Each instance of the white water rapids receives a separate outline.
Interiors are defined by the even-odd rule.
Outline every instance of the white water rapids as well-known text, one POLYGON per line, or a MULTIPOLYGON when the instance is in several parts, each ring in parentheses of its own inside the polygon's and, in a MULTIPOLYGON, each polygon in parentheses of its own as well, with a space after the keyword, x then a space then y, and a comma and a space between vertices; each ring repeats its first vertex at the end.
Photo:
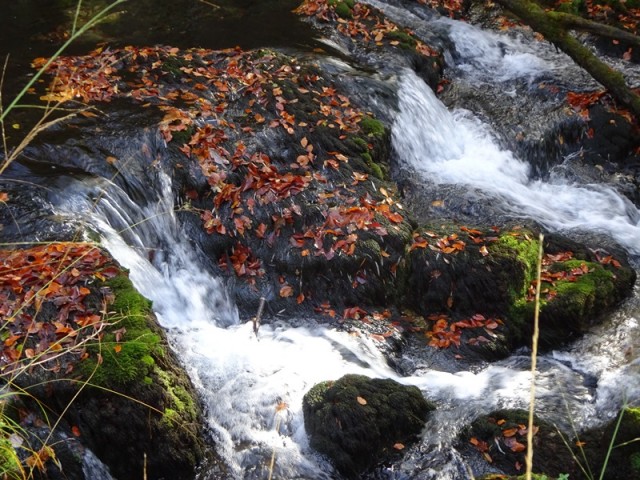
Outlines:
POLYGON ((441 183, 464 185, 475 188, 501 201, 503 208, 516 216, 534 219, 554 231, 582 229, 607 233, 634 254, 640 254, 640 210, 610 187, 596 184, 586 185, 573 185, 560 176, 553 177, 548 181, 530 179, 530 166, 517 158, 510 151, 501 149, 493 137, 489 128, 466 110, 449 111, 435 96, 433 92, 414 72, 407 70, 401 74, 399 82, 399 111, 393 127, 393 144, 400 161, 423 175, 425 179, 441 183))
MULTIPOLYGON (((275 458, 274 479, 339 479, 326 461, 310 450, 302 421, 301 398, 314 383, 352 373, 393 379, 418 386, 426 396, 438 404, 438 411, 428 423, 420 450, 447 453, 452 462, 428 473, 418 462, 414 472, 408 468, 406 478, 461 480, 464 470, 450 444, 461 428, 476 416, 499 407, 527 407, 530 377, 527 357, 517 355, 476 372, 445 373, 430 369, 428 365, 418 366, 412 376, 402 378, 390 368, 372 340, 349 335, 299 319, 288 319, 261 326, 257 339, 249 319, 239 319, 236 308, 225 294, 224 285, 202 266, 201 254, 186 238, 174 213, 170 183, 164 178, 164 190, 158 202, 138 206, 124 191, 106 181, 74 181, 64 192, 67 202, 60 208, 68 213, 87 215, 87 219, 101 235, 105 247, 127 269, 136 287, 153 302, 155 313, 207 405, 207 422, 233 479, 268 479, 270 461, 275 458), (86 199, 99 197, 95 205, 86 199)), ((467 111, 449 112, 419 78, 408 71, 399 74, 399 111, 393 130, 393 143, 400 160, 437 183, 461 184, 484 191, 513 214, 535 219, 551 230, 589 229, 607 232, 634 254, 640 255, 640 212, 610 188, 596 185, 568 185, 560 177, 547 182, 529 180, 528 165, 498 147, 487 127, 467 111)), ((640 302, 637 290, 634 297, 600 328, 564 350, 540 358, 538 385, 538 410, 541 416, 566 427, 569 419, 582 427, 598 424, 611 417, 625 400, 640 401, 640 366, 638 358, 640 302)))

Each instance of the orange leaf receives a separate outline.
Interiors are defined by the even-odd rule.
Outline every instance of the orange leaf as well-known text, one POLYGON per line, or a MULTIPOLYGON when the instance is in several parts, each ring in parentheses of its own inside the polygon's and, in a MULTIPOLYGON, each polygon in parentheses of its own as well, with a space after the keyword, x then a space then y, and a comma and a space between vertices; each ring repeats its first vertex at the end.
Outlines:
POLYGON ((363 405, 367 405, 367 401, 362 397, 358 396, 356 399, 359 404, 365 406, 363 405))
POLYGON ((525 450, 526 450, 526 446, 524 444, 517 442, 516 442, 510 447, 513 452, 521 452, 525 450))
POLYGON ((289 285, 285 285, 281 287, 280 292, 280 296, 283 298, 291 297, 293 294, 293 288, 289 285))
POLYGON ((120 344, 116 344, 114 347, 114 351, 117 353, 118 353, 122 350, 122 346, 120 344))
POLYGON ((393 448, 397 450, 403 450, 405 447, 405 445, 401 443, 397 443, 393 445, 393 448))
POLYGON ((516 428, 512 428, 504 430, 503 431, 503 435, 505 438, 512 437, 518 432, 518 429, 516 428))

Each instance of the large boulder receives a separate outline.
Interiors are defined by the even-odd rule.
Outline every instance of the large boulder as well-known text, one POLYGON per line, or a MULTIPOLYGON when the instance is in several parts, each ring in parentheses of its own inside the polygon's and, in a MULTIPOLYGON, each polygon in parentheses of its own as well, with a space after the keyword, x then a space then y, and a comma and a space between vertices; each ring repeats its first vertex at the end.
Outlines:
POLYGON ((373 379, 360 375, 346 375, 339 380, 323 382, 314 386, 303 398, 303 409, 305 426, 310 439, 311 446, 329 457, 339 471, 349 478, 353 478, 363 471, 402 449, 410 442, 415 441, 431 411, 436 408, 425 399, 417 387, 405 386, 389 379, 373 379))

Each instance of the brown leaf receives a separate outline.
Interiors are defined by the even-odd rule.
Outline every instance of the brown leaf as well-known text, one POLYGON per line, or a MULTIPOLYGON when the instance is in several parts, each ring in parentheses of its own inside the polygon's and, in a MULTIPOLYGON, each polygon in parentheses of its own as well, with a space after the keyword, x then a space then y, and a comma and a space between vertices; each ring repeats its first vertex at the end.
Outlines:
POLYGON ((293 289, 290 285, 286 284, 281 287, 280 292, 280 297, 285 298, 293 296, 293 289))
POLYGON ((393 445, 393 448, 397 450, 402 450, 406 447, 405 446, 404 444, 398 442, 393 445))

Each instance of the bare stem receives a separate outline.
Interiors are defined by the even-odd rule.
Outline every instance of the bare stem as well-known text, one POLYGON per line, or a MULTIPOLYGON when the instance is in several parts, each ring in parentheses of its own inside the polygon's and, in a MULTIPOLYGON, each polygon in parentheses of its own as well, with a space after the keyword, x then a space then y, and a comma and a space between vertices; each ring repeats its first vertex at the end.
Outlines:
POLYGON ((531 480, 532 476, 533 458, 533 424, 535 401, 535 384, 537 356, 539 333, 539 319, 540 301, 541 279, 541 274, 543 251, 543 244, 544 236, 540 233, 539 240, 539 249, 537 262, 536 285, 534 320, 534 328, 532 340, 531 365, 531 376, 530 399, 529 413, 527 433, 526 475, 526 480, 531 480))

